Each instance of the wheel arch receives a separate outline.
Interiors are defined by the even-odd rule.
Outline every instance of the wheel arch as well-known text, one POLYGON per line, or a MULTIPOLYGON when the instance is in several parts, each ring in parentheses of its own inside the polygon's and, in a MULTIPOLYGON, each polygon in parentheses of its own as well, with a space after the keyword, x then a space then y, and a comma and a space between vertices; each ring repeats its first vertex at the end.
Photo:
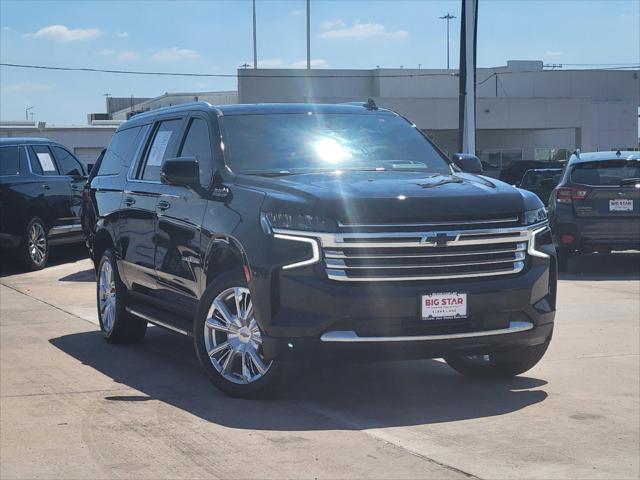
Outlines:
POLYGON ((97 269, 98 264, 103 254, 108 248, 114 248, 114 243, 110 233, 105 229, 101 229, 96 232, 94 239, 92 252, 94 265, 97 269))
POLYGON ((244 249, 238 240, 229 236, 225 236, 216 238, 212 240, 208 249, 204 266, 204 281, 203 289, 210 285, 214 278, 226 272, 237 269, 243 271, 246 278, 250 271, 248 259, 244 249))

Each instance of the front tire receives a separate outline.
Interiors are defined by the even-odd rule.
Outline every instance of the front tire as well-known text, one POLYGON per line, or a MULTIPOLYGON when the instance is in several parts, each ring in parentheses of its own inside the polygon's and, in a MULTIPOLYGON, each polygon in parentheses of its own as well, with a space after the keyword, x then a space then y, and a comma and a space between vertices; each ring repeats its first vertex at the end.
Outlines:
POLYGON ((46 265, 49 254, 49 246, 46 226, 42 219, 38 217, 33 217, 28 223, 25 232, 24 238, 21 246, 23 262, 26 267, 30 270, 42 270, 46 265))
POLYGON ((111 343, 132 343, 141 341, 145 335, 147 327, 147 322, 126 312, 126 288, 120 279, 113 250, 107 249, 104 253, 98 265, 97 274, 97 300, 99 323, 104 338, 111 343))
POLYGON ((482 355, 450 357, 444 357, 447 364, 464 376, 475 378, 507 378, 519 375, 533 368, 543 357, 551 341, 547 341, 541 344, 532 346, 516 348, 482 355))
POLYGON ((226 393, 236 397, 246 398, 263 394, 276 386, 281 374, 281 364, 274 360, 269 361, 264 358, 262 347, 262 333, 256 321, 250 292, 242 272, 231 271, 223 274, 213 280, 203 294, 194 323, 194 343, 196 354, 202 367, 213 384, 226 393))

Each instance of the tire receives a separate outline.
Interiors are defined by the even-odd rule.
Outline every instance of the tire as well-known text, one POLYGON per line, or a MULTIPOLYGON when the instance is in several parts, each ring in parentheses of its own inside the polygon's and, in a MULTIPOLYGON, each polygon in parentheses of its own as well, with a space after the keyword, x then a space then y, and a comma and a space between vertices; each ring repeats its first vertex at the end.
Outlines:
POLYGON ((46 226, 42 219, 38 217, 33 217, 28 223, 26 227, 24 237, 20 247, 22 255, 23 264, 30 270, 42 270, 46 265, 49 254, 49 246, 46 226))
POLYGON ((120 279, 113 250, 107 249, 103 254, 98 265, 96 287, 98 314, 101 331, 104 337, 108 342, 116 344, 125 343, 133 343, 141 341, 145 335, 147 327, 147 321, 126 313, 126 288, 120 279))
POLYGON ((194 322, 194 346, 199 362, 213 384, 225 393, 236 397, 247 398, 263 395, 273 390, 281 378, 282 366, 277 360, 267 362, 262 355, 261 338, 260 329, 252 313, 251 294, 241 271, 231 271, 222 274, 213 280, 203 294, 194 322), (238 303, 242 312, 247 312, 238 316, 238 303))
POLYGON ((506 351, 491 353, 484 355, 449 357, 444 357, 447 364, 461 374, 468 377, 475 378, 507 378, 519 375, 529 370, 537 364, 544 355, 549 345, 549 340, 544 343, 537 345, 512 349, 506 351))

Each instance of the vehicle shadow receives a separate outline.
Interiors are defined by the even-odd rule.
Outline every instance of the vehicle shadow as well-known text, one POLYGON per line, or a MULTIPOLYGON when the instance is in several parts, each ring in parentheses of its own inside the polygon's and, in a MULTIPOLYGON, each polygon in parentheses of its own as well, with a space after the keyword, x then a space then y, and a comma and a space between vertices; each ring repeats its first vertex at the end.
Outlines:
POLYGON ((584 280, 592 281, 631 280, 640 280, 640 252, 616 252, 607 254, 590 254, 571 257, 568 272, 559 273, 559 280, 571 280, 575 281, 584 280))
POLYGON ((92 268, 72 273, 63 277, 59 278, 59 281, 66 282, 96 282, 96 271, 92 268))
MULTIPOLYGON (((85 246, 80 244, 66 245, 56 246, 51 248, 48 260, 45 269, 54 266, 77 261, 89 257, 88 252, 85 246)), ((0 249, 0 277, 24 273, 28 271, 21 263, 21 259, 16 252, 9 249, 0 249)))
POLYGON ((191 339, 174 335, 157 328, 150 328, 144 341, 136 346, 117 346, 106 343, 98 332, 86 332, 50 339, 51 344, 88 366, 137 392, 130 395, 104 396, 109 401, 138 402, 157 399, 211 422, 232 428, 285 431, 359 429, 440 423, 507 414, 544 401, 548 393, 538 388, 547 384, 544 380, 522 377, 508 380, 474 381, 460 376, 443 363, 434 360, 325 366, 308 366, 288 369, 280 389, 270 397, 252 400, 240 400, 226 396, 212 386, 201 370, 194 353, 191 339))

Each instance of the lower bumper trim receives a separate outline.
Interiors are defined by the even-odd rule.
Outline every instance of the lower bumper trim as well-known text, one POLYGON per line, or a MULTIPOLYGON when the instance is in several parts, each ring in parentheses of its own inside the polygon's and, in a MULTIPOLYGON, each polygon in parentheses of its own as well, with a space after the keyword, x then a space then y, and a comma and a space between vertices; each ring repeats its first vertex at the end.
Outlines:
POLYGON ((388 336, 362 337, 353 331, 330 331, 323 334, 320 338, 322 342, 333 343, 355 343, 388 342, 405 342, 446 340, 468 338, 481 337, 521 332, 533 329, 534 325, 530 322, 510 322, 509 327, 504 329, 500 329, 462 333, 435 335, 409 336, 388 336))

